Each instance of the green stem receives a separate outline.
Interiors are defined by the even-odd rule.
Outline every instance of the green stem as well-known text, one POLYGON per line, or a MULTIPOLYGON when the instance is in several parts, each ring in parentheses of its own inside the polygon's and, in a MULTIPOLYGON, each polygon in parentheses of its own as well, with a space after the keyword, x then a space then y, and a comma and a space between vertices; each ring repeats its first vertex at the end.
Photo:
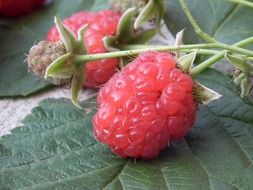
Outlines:
POLYGON ((248 1, 244 0, 224 0, 227 1, 240 4, 253 8, 253 2, 248 1))
POLYGON ((246 57, 246 60, 251 61, 253 61, 253 57, 246 57))
MULTIPOLYGON (((202 51, 206 53, 213 54, 221 51, 214 50, 210 50, 206 48, 218 48, 227 50, 243 54, 250 56, 252 55, 253 51, 241 48, 237 46, 233 46, 222 43, 210 43, 208 44, 192 44, 188 45, 170 46, 157 46, 135 45, 126 45, 120 46, 120 49, 125 50, 131 50, 142 49, 159 51, 163 51, 170 50, 174 51, 175 50, 179 50, 186 53, 194 51, 202 51)), ((243 41, 239 41, 244 43, 244 39, 243 41)), ((248 44, 248 39, 247 42, 248 44)))
POLYGON ((243 47, 249 45, 253 43, 253 37, 248 37, 250 38, 247 38, 238 42, 235 44, 233 45, 239 47, 243 47))
POLYGON ((202 72, 204 71, 212 65, 217 62, 223 58, 224 58, 225 54, 226 54, 227 50, 225 50, 215 55, 204 61, 192 69, 190 74, 191 74, 192 77, 196 77, 198 75, 202 72))
MULTIPOLYGON (((179 0, 179 2, 182 8, 188 19, 195 31, 201 38, 209 43, 215 43, 220 44, 220 45, 225 47, 227 45, 218 41, 205 32, 201 29, 192 15, 186 3, 185 4, 185 0, 179 0)), ((196 67, 192 70, 192 75, 197 75, 211 65, 223 58, 224 56, 227 52, 228 48, 224 48, 225 50, 224 51, 214 55, 214 56, 208 59, 201 64, 196 67)), ((231 1, 239 3, 250 6, 253 6, 253 3, 243 0, 229 0, 227 1, 231 1)), ((246 43, 247 43, 251 40, 246 39, 246 43)), ((236 45, 232 47, 237 47, 240 45, 236 45)), ((239 43, 244 43, 244 40, 241 42, 239 43)), ((243 44, 242 45, 243 47, 243 44)))
POLYGON ((208 44, 193 44, 189 45, 171 46, 165 46, 149 47, 138 49, 129 50, 114 52, 104 53, 85 55, 76 55, 74 58, 76 62, 80 62, 80 63, 84 62, 97 60, 100 59, 112 58, 129 56, 138 54, 143 52, 150 51, 166 51, 183 50, 190 49, 190 50, 194 49, 198 50, 200 48, 219 48, 243 54, 249 56, 253 56, 253 51, 252 51, 234 46, 230 46, 225 44, 217 43, 210 43, 208 44))
POLYGON ((179 0, 179 2, 182 8, 188 19, 193 27, 195 31, 201 38, 207 42, 212 43, 219 43, 218 41, 213 38, 208 34, 203 31, 199 26, 193 17, 186 3, 185 4, 185 0, 179 0))
MULTIPOLYGON (((220 60, 225 56, 228 51, 226 50, 225 50, 221 52, 204 61, 195 67, 191 70, 191 74, 194 78, 196 76, 205 70, 212 65, 220 60)), ((238 42, 231 47, 238 47, 245 46, 249 44, 253 43, 253 37, 248 37, 250 38, 247 38, 243 40, 238 42)))
MULTIPOLYGON (((220 52, 221 51, 215 50, 199 48, 195 48, 197 49, 182 49, 179 51, 186 53, 190 53, 196 51, 197 51, 198 54, 209 55, 214 55, 220 52)), ((169 46, 158 45, 160 46, 152 45, 122 45, 118 48, 121 50, 133 50, 137 49, 152 48, 156 48, 160 47, 165 48, 163 47, 167 47, 169 46)))

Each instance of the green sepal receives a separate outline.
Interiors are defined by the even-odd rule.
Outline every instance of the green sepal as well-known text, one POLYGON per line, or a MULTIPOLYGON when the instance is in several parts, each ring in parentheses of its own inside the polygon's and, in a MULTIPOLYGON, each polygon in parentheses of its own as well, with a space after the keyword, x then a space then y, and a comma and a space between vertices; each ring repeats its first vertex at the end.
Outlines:
POLYGON ((86 54, 87 51, 83 41, 84 32, 86 31, 87 25, 85 25, 81 28, 79 29, 77 39, 76 39, 74 34, 66 27, 65 26, 59 17, 56 16, 55 18, 55 22, 57 29, 60 34, 60 37, 62 42, 65 46, 67 51, 68 52, 76 54, 86 54))
POLYGON ((250 64, 249 66, 245 58, 242 58, 238 56, 227 54, 225 55, 227 56, 225 56, 228 61, 237 68, 244 73, 248 73, 251 70, 249 70, 250 68, 250 64))
POLYGON ((117 41, 117 37, 115 36, 107 36, 103 38, 103 43, 106 50, 110 52, 117 51, 119 50, 117 46, 118 46, 117 41))
POLYGON ((84 69, 82 68, 78 68, 80 69, 77 69, 72 79, 71 84, 71 100, 73 104, 77 107, 81 109, 81 107, 78 102, 78 96, 81 89, 85 80, 85 76, 84 69))
POLYGON ((137 10, 134 8, 130 8, 126 10, 121 17, 118 23, 116 32, 115 36, 107 36, 103 38, 103 42, 106 49, 111 52, 112 51, 118 51, 119 49, 119 47, 118 47, 120 43, 126 44, 127 43, 128 45, 129 39, 130 41, 133 37, 133 31, 132 21, 134 17, 137 13, 137 10))
POLYGON ((234 81, 233 81, 235 85, 239 86, 241 90, 241 92, 240 96, 243 97, 248 96, 250 94, 251 86, 252 85, 249 78, 250 78, 248 74, 246 76, 246 74, 242 72, 242 74, 241 72, 238 76, 234 76, 234 81))
POLYGON ((234 76, 234 81, 233 81, 235 85, 240 86, 241 81, 244 77, 245 79, 245 74, 244 73, 240 73, 238 76, 234 76))
POLYGON ((75 42, 74 49, 74 53, 77 54, 81 54, 79 55, 86 54, 87 54, 87 50, 84 43, 84 33, 85 33, 88 26, 89 25, 85 25, 83 26, 78 30, 78 34, 77 39, 75 42))
MULTIPOLYGON (((183 45, 183 41, 184 33, 185 29, 184 29, 180 31, 176 34, 175 43, 174 45, 176 46, 183 45)), ((175 50, 176 58, 178 58, 180 57, 180 52, 178 49, 176 52, 175 50)))
POLYGON ((223 96, 221 95, 217 92, 211 89, 210 89, 203 85, 197 82, 196 81, 194 87, 193 92, 194 98, 197 103, 203 104, 205 105, 210 103, 215 100, 216 100, 223 96))
POLYGON ((65 45, 67 52, 71 52, 72 53, 74 52, 76 40, 74 34, 66 27, 64 25, 59 17, 55 16, 55 17, 54 21, 57 29, 60 35, 60 38, 63 44, 65 45))
POLYGON ((75 65, 71 63, 71 53, 66 53, 68 54, 63 55, 55 60, 52 64, 50 64, 46 70, 44 78, 47 79, 48 77, 64 79, 68 79, 72 77, 76 69, 75 70, 75 65))
POLYGON ((154 28, 150 28, 152 29, 148 29, 136 35, 132 41, 131 40, 131 44, 145 44, 152 38, 157 34, 157 30, 154 28))
POLYGON ((247 96, 250 94, 251 86, 250 77, 252 77, 253 73, 253 67, 251 63, 248 63, 246 59, 242 57, 234 55, 226 54, 226 57, 229 62, 233 65, 235 66, 235 70, 237 70, 237 75, 234 75, 234 84, 240 86, 241 92, 240 96, 242 97, 247 96))
POLYGON ((60 58, 62 59, 57 60, 47 69, 46 76, 48 76, 60 78, 64 78, 66 77, 71 78, 71 99, 74 105, 78 107, 79 108, 81 108, 79 104, 78 103, 78 95, 84 83, 85 79, 85 75, 83 65, 86 63, 81 64, 76 62, 74 58, 75 55, 82 55, 87 54, 87 50, 84 43, 84 34, 87 28, 87 24, 80 28, 77 35, 77 39, 75 36, 69 29, 65 27, 60 18, 56 17, 55 18, 55 23, 60 34, 61 38, 61 40, 64 44, 67 50, 67 54, 66 54, 60 58))
POLYGON ((138 12, 137 12, 136 8, 131 8, 127 10, 126 10, 122 16, 121 17, 118 24, 115 36, 107 36, 103 38, 103 42, 105 47, 108 51, 116 51, 120 50, 120 45, 124 45, 143 44, 147 43, 149 40, 157 34, 157 30, 155 28, 151 28, 143 30, 135 30, 133 27, 133 21, 138 12))
POLYGON ((185 29, 184 29, 180 31, 176 34, 175 42, 175 46, 183 45, 183 41, 184 33, 185 29))
POLYGON ((243 97, 248 96, 250 93, 251 86, 250 82, 247 77, 244 77, 241 81, 240 86, 241 92, 240 96, 243 97))
POLYGON ((140 27, 141 25, 150 20, 155 18, 156 24, 155 22, 156 27, 158 30, 159 32, 160 27, 160 23, 163 17, 164 17, 165 11, 165 4, 164 0, 149 0, 149 1, 146 5, 141 11, 137 18, 136 19, 134 23, 134 28, 136 29, 140 27))
POLYGON ((193 66, 193 64, 195 60, 197 53, 197 51, 195 51, 193 52, 180 57, 177 61, 177 63, 180 69, 184 72, 190 74, 191 72, 191 70, 193 66))
POLYGON ((138 15, 137 14, 137 12, 136 8, 129 8, 129 9, 125 11, 123 15, 121 17, 119 21, 119 23, 117 27, 117 31, 116 34, 117 38, 120 43, 125 43, 129 41, 129 39, 132 39, 134 35, 134 32, 132 23, 134 16, 138 15))

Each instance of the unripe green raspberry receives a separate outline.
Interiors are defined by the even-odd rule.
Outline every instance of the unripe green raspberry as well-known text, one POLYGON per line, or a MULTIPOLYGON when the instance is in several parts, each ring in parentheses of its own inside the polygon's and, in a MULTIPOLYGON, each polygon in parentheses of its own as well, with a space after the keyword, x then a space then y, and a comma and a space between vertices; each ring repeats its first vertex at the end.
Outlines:
POLYGON ((134 7, 140 8, 147 4, 148 0, 110 0, 110 2, 112 5, 113 9, 119 11, 123 12, 129 8, 134 7))
MULTIPOLYGON (((61 56, 65 54, 66 54, 66 50, 65 46, 61 43, 57 43, 45 41, 40 41, 39 43, 35 45, 30 49, 29 54, 27 58, 28 67, 29 71, 32 71, 32 73, 39 77, 44 79, 44 77, 47 67, 54 61, 61 56)), ((49 78, 48 81, 49 82, 53 84, 58 85, 64 84, 68 82, 68 80, 66 79, 49 78)))

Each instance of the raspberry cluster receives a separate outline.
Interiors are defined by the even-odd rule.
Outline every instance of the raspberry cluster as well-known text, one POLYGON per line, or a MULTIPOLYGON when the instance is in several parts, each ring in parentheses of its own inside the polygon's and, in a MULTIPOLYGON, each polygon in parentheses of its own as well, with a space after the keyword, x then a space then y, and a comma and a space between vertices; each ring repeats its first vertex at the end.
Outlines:
POLYGON ((136 59, 127 65, 122 72, 116 73, 99 92, 97 100, 99 108, 93 119, 94 130, 94 134, 97 140, 107 144, 113 152, 123 157, 140 157, 144 159, 151 159, 156 157, 162 149, 166 148, 170 141, 183 138, 193 125, 196 114, 196 103, 194 102, 192 92, 194 83, 190 76, 184 73, 176 67, 176 62, 174 58, 171 54, 164 52, 160 52, 150 51, 139 55, 136 59))
MULTIPOLYGON (((79 12, 74 14, 68 18, 67 17, 64 21, 65 26, 69 28, 76 36, 78 31, 84 25, 88 24, 88 27, 85 33, 84 42, 87 49, 88 54, 104 53, 108 51, 104 48, 103 39, 106 36, 111 36, 115 35, 117 27, 121 14, 117 12, 110 10, 105 10, 97 12, 79 12)), ((84 85, 88 87, 97 87, 103 84, 116 72, 119 60, 111 57, 110 59, 103 59, 89 62, 85 64, 85 69, 86 79, 84 85)), ((57 42, 61 39, 55 26, 48 31, 47 40, 53 42, 57 42)))

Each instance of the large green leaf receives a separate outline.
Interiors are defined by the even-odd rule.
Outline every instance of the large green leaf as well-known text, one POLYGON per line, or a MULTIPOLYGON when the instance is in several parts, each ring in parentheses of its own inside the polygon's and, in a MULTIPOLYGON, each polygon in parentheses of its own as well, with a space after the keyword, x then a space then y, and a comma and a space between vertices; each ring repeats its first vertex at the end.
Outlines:
MULTIPOLYGON (((229 2, 222 0, 185 0, 193 16, 202 29, 218 40, 227 43, 231 44, 241 40, 248 37, 253 36, 253 23, 252 25, 253 12, 252 8, 247 7, 237 4, 229 2)), ((167 10, 165 20, 168 27, 174 34, 178 32, 184 28, 186 28, 185 37, 185 43, 195 43, 200 41, 193 30, 191 26, 180 5, 178 0, 167 0, 167 10)))
POLYGON ((8 190, 55 189, 85 189, 98 190, 103 189, 114 190, 173 190, 232 190, 239 189, 244 190, 253 188, 253 106, 250 101, 241 99, 235 86, 231 83, 231 79, 216 71, 210 70, 199 78, 199 81, 223 94, 223 98, 205 107, 200 106, 198 117, 195 127, 185 140, 173 144, 161 153, 157 160, 147 161, 122 159, 112 154, 108 148, 95 141, 92 134, 91 118, 96 110, 96 104, 94 98, 83 103, 84 111, 75 108, 68 99, 50 99, 42 101, 23 122, 23 126, 12 131, 11 135, 4 136, 0 141, 0 189, 8 190))
POLYGON ((39 80, 27 72, 27 66, 24 62, 25 58, 25 53, 28 53, 31 46, 36 42, 44 39, 49 29, 53 24, 53 18, 55 14, 63 18, 68 16, 77 11, 84 10, 96 10, 109 7, 106 0, 81 0, 77 1, 65 0, 55 0, 53 3, 37 11, 30 15, 16 19, 0 19, 0 97, 15 96, 26 96, 48 87, 48 83, 39 80))

